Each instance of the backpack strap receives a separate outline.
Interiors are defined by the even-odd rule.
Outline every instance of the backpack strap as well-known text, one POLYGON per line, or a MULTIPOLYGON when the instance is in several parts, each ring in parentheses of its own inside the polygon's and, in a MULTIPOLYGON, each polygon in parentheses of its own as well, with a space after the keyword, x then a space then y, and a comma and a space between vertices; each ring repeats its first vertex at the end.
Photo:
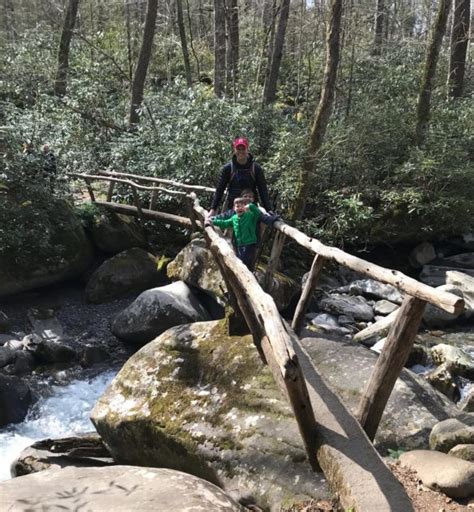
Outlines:
MULTIPOLYGON (((255 166, 255 162, 252 162, 251 168, 250 169, 250 173, 252 178, 254 182, 255 185, 256 183, 256 177, 255 166)), ((231 159, 231 171, 229 183, 234 179, 237 173, 233 166, 233 162, 231 159)))

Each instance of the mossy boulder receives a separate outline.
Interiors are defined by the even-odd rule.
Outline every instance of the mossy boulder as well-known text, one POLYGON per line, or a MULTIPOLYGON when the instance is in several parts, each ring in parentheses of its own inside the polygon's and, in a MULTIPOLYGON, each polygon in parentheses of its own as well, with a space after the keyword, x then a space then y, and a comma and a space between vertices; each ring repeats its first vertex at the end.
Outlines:
POLYGON ((117 254, 127 249, 134 247, 139 247, 143 248, 147 246, 147 243, 144 231, 136 220, 132 217, 107 211, 103 211, 102 213, 94 218, 90 228, 91 236, 94 243, 97 248, 106 253, 113 254, 117 254))
MULTIPOLYGON (((204 291, 213 297, 219 304, 224 305, 226 301, 227 287, 218 266, 205 241, 201 236, 191 241, 176 257, 168 266, 167 270, 168 276, 171 280, 181 280, 204 291)), ((272 290, 271 294, 280 312, 286 309, 300 290, 299 285, 294 281, 283 274, 275 272, 273 277, 272 290)), ((255 273, 257 280, 262 284, 266 267, 260 264, 255 273)))
POLYGON ((105 261, 92 275, 87 284, 86 289, 86 296, 88 301, 94 303, 99 303, 106 302, 123 295, 132 292, 139 292, 156 286, 162 284, 166 281, 166 275, 159 269, 158 260, 155 256, 140 248, 133 248, 122 252, 105 261))
POLYGON ((48 210, 39 209, 32 201, 26 201, 21 204, 10 198, 11 216, 7 217, 7 221, 12 225, 2 225, 1 231, 11 235, 16 228, 23 238, 19 235, 14 246, 8 251, 5 242, 0 251, 0 298, 17 293, 75 278, 81 275, 91 265, 93 254, 93 250, 80 221, 72 208, 67 202, 51 198, 51 204, 48 210), (32 209, 27 214, 21 209, 32 209))
POLYGON ((280 510, 282 504, 303 499, 327 497, 327 489, 321 475, 311 471, 292 412, 274 383, 268 368, 263 366, 250 336, 228 337, 225 321, 212 321, 179 326, 170 329, 144 347, 130 358, 95 406, 91 418, 112 455, 119 463, 177 469, 202 477, 221 486, 226 490, 237 489, 239 496, 254 496, 257 505, 265 509, 280 510))
POLYGON ((194 239, 181 250, 172 262, 168 263, 167 270, 168 278, 174 281, 181 280, 188 284, 204 291, 210 295, 221 305, 225 305, 225 296, 227 289, 217 264, 209 249, 205 241, 201 236, 194 239))

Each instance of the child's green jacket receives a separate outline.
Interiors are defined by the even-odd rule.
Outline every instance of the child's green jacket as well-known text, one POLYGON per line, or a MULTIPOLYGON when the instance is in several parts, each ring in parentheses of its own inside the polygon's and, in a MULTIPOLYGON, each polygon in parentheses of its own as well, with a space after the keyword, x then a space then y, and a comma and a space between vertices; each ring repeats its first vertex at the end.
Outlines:
POLYGON ((257 206, 252 203, 249 203, 249 210, 243 213, 240 217, 235 213, 230 219, 212 219, 212 224, 222 228, 232 227, 237 246, 256 244, 257 242, 257 237, 256 228, 258 220, 261 216, 261 212, 257 206))

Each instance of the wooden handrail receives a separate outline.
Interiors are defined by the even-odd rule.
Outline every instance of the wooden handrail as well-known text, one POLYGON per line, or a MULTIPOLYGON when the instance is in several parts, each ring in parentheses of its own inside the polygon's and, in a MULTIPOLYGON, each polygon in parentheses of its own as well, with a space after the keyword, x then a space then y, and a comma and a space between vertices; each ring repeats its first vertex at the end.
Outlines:
POLYGON ((166 189, 162 187, 150 187, 138 184, 130 180, 120 179, 122 178, 107 177, 100 175, 94 175, 75 173, 68 173, 68 175, 81 178, 85 180, 98 180, 110 182, 116 182, 126 184, 132 187, 134 187, 140 190, 155 191, 160 191, 169 194, 173 195, 186 196, 186 192, 166 189))
POLYGON ((118 176, 130 178, 134 178, 145 181, 160 183, 171 185, 185 190, 191 192, 206 192, 213 193, 215 192, 215 188, 206 187, 204 186, 184 184, 182 183, 167 179, 144 176, 136 175, 128 173, 117 172, 113 171, 100 171, 100 174, 107 176, 118 176))
POLYGON ((309 237, 297 229, 281 221, 277 221, 274 225, 275 229, 286 235, 294 240, 300 245, 328 260, 334 261, 355 271, 381 282, 393 285, 400 290, 414 297, 432 304, 450 313, 457 314, 461 313, 464 308, 464 300, 448 292, 437 290, 427 285, 407 276, 400 272, 395 270, 385 268, 344 252, 337 248, 327 246, 315 239, 309 237))

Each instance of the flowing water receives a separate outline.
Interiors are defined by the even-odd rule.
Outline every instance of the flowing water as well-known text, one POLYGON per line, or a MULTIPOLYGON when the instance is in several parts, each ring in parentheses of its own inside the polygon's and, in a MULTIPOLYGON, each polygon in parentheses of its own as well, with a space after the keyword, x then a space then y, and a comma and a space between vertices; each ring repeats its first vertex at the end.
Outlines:
POLYGON ((86 380, 77 380, 65 386, 53 386, 47 397, 41 399, 33 406, 26 419, 21 423, 12 425, 0 430, 0 480, 10 479, 10 465, 24 448, 41 439, 65 437, 95 430, 88 416, 95 403, 116 374, 112 371, 107 371, 99 376, 86 380))

